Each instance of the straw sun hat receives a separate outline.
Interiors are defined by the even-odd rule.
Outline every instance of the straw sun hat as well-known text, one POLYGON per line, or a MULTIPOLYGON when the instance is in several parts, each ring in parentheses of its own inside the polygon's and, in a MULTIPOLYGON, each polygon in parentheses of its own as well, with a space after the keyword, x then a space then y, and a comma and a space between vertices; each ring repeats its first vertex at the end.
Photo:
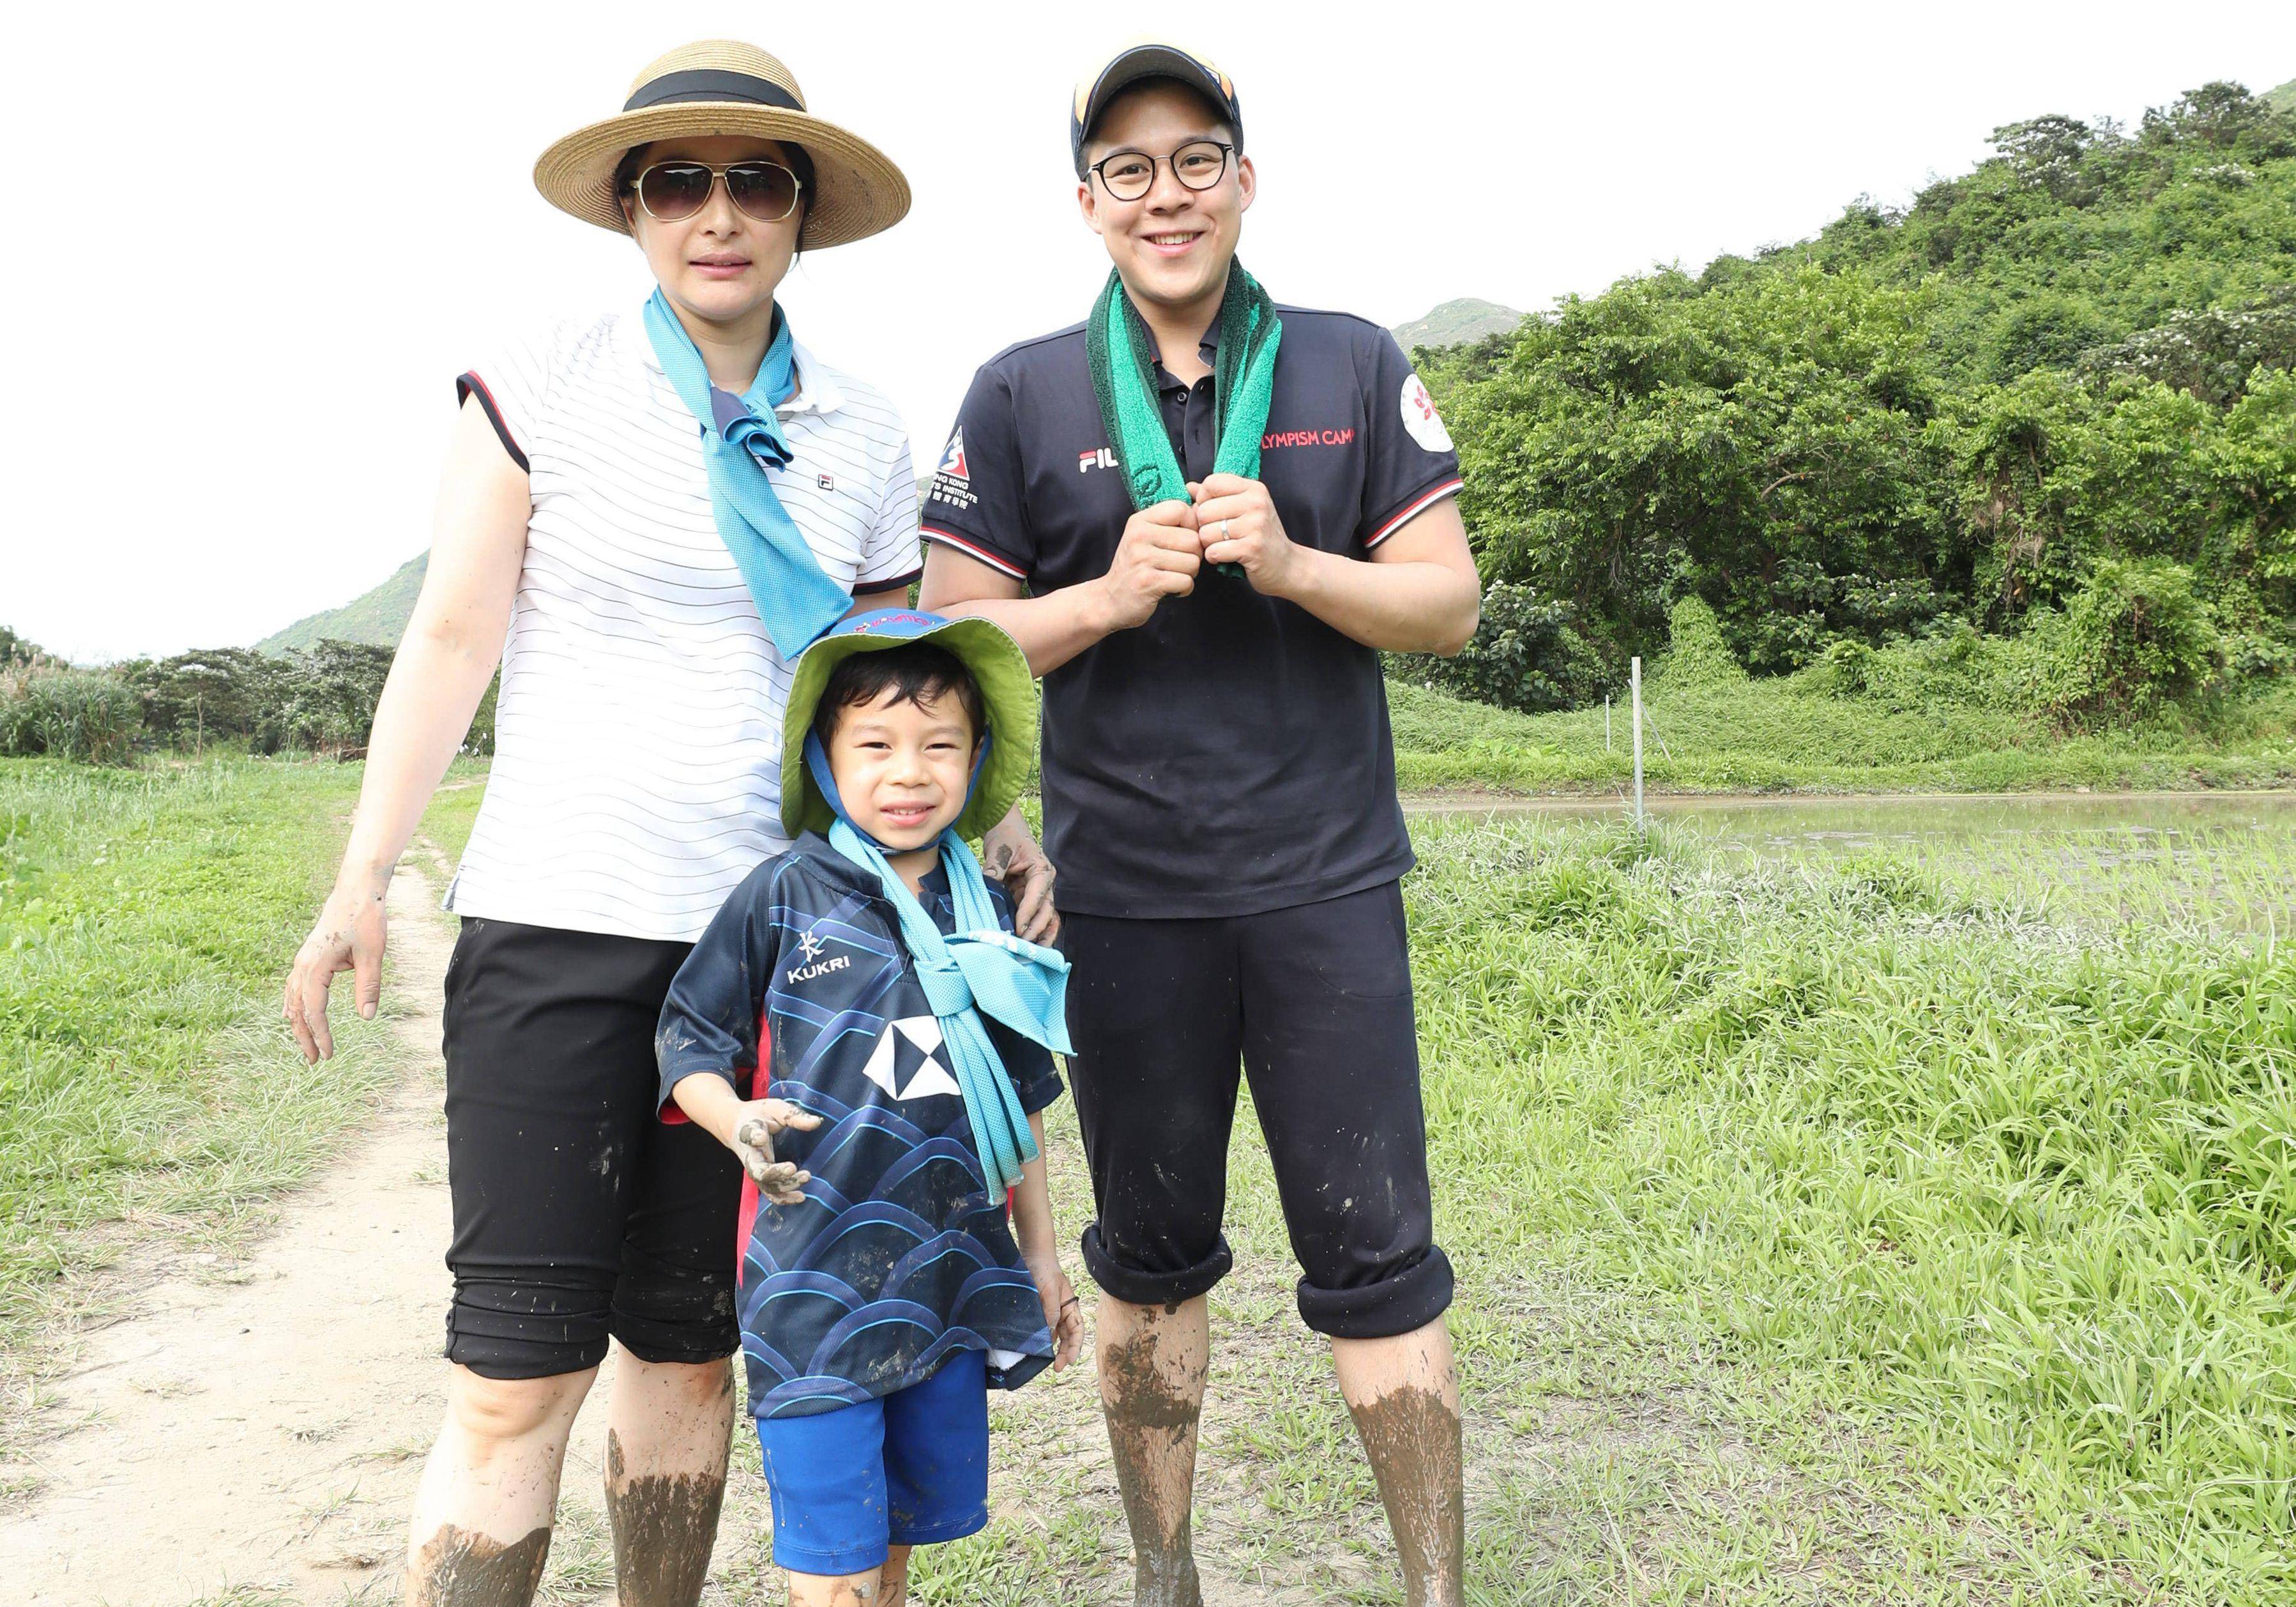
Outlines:
POLYGON ((630 233, 611 176, 628 149, 649 142, 680 137, 738 134, 801 146, 814 165, 815 181, 804 199, 803 248, 816 250, 859 240, 890 227, 905 215, 912 201, 907 181, 891 160, 868 142, 809 112, 797 81, 779 60, 752 45, 714 39, 679 46, 641 71, 619 115, 577 129, 554 143, 538 158, 534 173, 536 185, 548 201, 577 217, 619 233, 630 233))

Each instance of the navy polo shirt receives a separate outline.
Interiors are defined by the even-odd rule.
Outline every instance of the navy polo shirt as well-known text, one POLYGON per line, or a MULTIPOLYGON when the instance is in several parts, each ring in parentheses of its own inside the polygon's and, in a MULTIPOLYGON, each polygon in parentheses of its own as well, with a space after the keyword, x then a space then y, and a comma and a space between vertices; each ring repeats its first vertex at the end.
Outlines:
MULTIPOLYGON (((1145 625, 1110 635, 1044 678, 1043 789, 1046 849, 1060 870, 1059 905, 1072 913, 1138 919, 1249 914, 1332 898, 1399 877, 1414 862, 1396 790, 1390 727, 1378 654, 1296 606, 1206 566, 1189 596, 1166 599, 1145 625)), ((923 507, 922 534, 1023 581, 1036 595, 1105 575, 1133 508, 1099 416, 1081 324, 1007 348, 977 372, 923 507)), ((1413 515, 1461 487, 1458 460, 1423 388, 1385 330, 1349 315, 1286 307, 1260 473, 1292 542, 1360 559, 1413 515)), ((1204 480, 1215 463, 1212 381, 1185 384, 1155 369, 1168 433, 1189 480, 1204 480)))

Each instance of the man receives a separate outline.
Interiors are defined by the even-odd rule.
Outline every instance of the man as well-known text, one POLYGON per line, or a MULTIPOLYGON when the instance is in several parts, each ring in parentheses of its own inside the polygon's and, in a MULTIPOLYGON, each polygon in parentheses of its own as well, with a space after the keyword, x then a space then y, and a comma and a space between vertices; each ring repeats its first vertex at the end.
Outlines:
POLYGON ((1136 1554, 1136 1602, 1185 1607, 1200 1600, 1188 1518, 1209 1342, 1206 1294, 1231 1265, 1220 1227, 1240 1059, 1250 1077, 1297 1259, 1301 1316, 1331 1341, 1337 1375, 1381 1488, 1413 1604, 1461 1601, 1461 1437, 1447 1325, 1452 1269, 1433 1238, 1399 877, 1413 862, 1398 799, 1378 650, 1456 652, 1477 625, 1479 582, 1455 503, 1459 467, 1439 417, 1390 336, 1358 318, 1273 304, 1234 264, 1242 219, 1257 192, 1233 83, 1200 55, 1156 44, 1128 48, 1078 88, 1070 120, 1079 209, 1115 266, 1092 321, 1004 351, 977 373, 925 506, 924 608, 992 618, 1019 639, 1045 685, 1045 848, 1060 869, 1076 1092, 1098 1208, 1083 1254, 1103 1292, 1096 1341, 1104 1408, 1136 1554))

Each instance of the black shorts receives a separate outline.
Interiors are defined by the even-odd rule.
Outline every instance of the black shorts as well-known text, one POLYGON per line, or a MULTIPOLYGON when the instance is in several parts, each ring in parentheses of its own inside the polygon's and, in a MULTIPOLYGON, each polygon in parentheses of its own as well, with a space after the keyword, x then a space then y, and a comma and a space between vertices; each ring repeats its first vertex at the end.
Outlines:
POLYGON ((1210 1291, 1233 1264, 1223 1233, 1226 1157, 1242 1064, 1267 1142, 1292 1245, 1302 1269, 1298 1308, 1309 1328, 1337 1338, 1379 1338, 1411 1332, 1443 1313, 1453 1296, 1452 1267, 1433 1240, 1407 944, 1398 882, 1317 903, 1242 917, 1142 920, 1064 914, 1062 947, 1071 963, 1067 1016, 1076 1049, 1070 1079, 1090 1164, 1099 1219, 1084 1232, 1083 1256, 1094 1280, 1116 1299, 1144 1305, 1185 1300, 1210 1291))
POLYGON ((728 1356, 740 1346, 734 1300, 741 1170, 732 1154, 700 1127, 660 1121, 653 1039, 664 995, 691 946, 465 917, 446 977, 444 1024, 447 1144, 455 1234, 447 1260, 455 1281, 445 1355, 490 1379, 545 1377, 586 1369, 604 1358, 610 1335, 647 1362, 704 1363, 728 1356))

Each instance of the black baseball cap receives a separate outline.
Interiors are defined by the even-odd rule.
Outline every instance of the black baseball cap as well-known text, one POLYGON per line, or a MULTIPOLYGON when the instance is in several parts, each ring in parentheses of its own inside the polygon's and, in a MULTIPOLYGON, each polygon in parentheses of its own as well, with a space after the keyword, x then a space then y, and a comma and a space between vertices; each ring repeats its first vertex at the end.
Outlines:
POLYGON ((1086 173, 1084 151, 1092 126, 1119 92, 1141 80, 1154 78, 1170 78, 1203 95, 1222 115, 1234 133, 1238 154, 1242 151, 1243 132, 1236 91, 1228 75, 1201 55, 1167 41, 1139 41, 1124 47, 1093 76, 1080 81, 1072 98, 1070 130, 1072 158, 1078 178, 1086 173))

